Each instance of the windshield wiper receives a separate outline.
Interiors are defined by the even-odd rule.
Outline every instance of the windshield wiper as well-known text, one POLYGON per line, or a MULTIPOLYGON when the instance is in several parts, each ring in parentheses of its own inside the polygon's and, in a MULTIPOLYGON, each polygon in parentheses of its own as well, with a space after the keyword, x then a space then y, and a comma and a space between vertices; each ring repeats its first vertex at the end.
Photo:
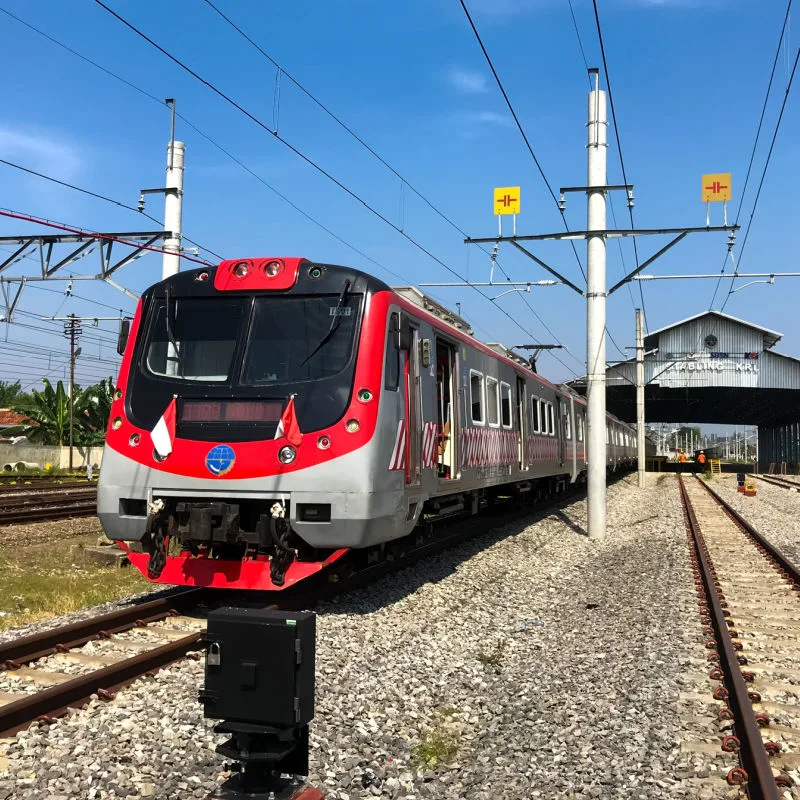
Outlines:
POLYGON ((303 366, 328 342, 339 327, 342 317, 339 313, 348 295, 351 283, 349 279, 345 281, 344 286, 333 314, 333 318, 330 328, 326 334, 313 350, 299 366, 303 366))
POLYGON ((166 305, 165 314, 166 332, 172 351, 167 353, 167 364, 174 361, 177 367, 176 372, 180 369, 180 352, 177 341, 174 334, 174 323, 175 305, 172 300, 169 282, 165 287, 165 299, 166 305))

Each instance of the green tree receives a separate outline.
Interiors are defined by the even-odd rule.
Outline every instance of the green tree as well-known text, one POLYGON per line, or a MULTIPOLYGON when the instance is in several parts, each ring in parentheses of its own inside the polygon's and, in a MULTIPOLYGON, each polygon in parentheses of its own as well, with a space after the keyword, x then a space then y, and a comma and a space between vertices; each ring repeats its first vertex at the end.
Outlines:
MULTIPOLYGON (((81 391, 79 412, 81 419, 80 437, 74 439, 81 444, 93 446, 104 444, 105 436, 115 391, 113 379, 109 377, 81 391)), ((78 399, 76 395, 76 404, 78 399)))
MULTIPOLYGON (((29 396, 25 397, 18 403, 12 406, 12 410, 25 415, 31 421, 6 429, 6 434, 27 436, 32 443, 47 445, 67 445, 69 441, 69 428, 70 406, 68 393, 65 389, 62 381, 58 381, 55 389, 47 378, 42 378, 44 388, 40 390, 32 390, 29 396)), ((75 386, 73 414, 73 440, 77 444, 84 424, 80 413, 85 403, 83 390, 75 386)))
POLYGON ((13 383, 0 380, 0 408, 9 408, 16 403, 20 402, 20 398, 25 396, 22 390, 20 381, 18 380, 13 383))

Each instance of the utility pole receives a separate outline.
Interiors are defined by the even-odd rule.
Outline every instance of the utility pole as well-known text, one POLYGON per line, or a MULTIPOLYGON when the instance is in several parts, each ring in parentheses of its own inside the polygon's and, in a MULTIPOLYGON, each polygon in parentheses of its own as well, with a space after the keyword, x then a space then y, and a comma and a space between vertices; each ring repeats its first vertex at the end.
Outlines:
POLYGON ((638 484, 639 488, 645 488, 646 483, 645 468, 645 411, 644 388, 644 357, 643 314, 641 309, 635 309, 636 329, 636 396, 637 416, 637 450, 638 484))
MULTIPOLYGON (((587 236, 587 412, 588 476, 588 534, 590 539, 597 540, 606 536, 606 434, 606 237, 602 234, 587 236)), ((599 69, 588 70, 595 85, 588 98, 588 115, 587 224, 587 231, 606 231, 606 174, 607 152, 606 93, 599 88, 599 69)))
POLYGON ((64 336, 70 340, 70 367, 69 390, 69 470, 72 471, 73 467, 74 423, 74 396, 75 374, 75 365, 77 358, 80 354, 81 348, 76 348, 77 339, 82 333, 81 320, 73 314, 68 317, 64 324, 64 336))
POLYGON ((143 212, 145 205, 144 195, 161 193, 165 194, 164 230, 169 234, 163 243, 162 272, 162 280, 178 273, 180 269, 181 237, 182 233, 182 208, 184 173, 185 143, 175 140, 175 99, 169 98, 164 102, 171 107, 170 139, 167 149, 166 183, 164 188, 143 189, 140 193, 138 210, 143 212))

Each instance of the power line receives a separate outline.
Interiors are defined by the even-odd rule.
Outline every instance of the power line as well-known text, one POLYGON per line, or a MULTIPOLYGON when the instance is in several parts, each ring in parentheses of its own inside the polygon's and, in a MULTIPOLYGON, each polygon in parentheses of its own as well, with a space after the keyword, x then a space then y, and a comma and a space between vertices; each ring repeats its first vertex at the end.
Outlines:
POLYGON ((590 87, 592 87, 591 78, 588 74, 589 67, 579 29, 574 11, 572 0, 568 0, 574 31, 575 31, 583 62, 587 72, 587 77, 590 87))
MULTIPOLYGON (((273 130, 265 123, 212 83, 201 76, 177 57, 161 46, 139 29, 100 0, 93 1, 133 32, 148 43, 226 102, 232 106, 265 131, 269 133, 309 165, 336 185, 376 217, 397 232, 418 249, 449 272, 463 281, 465 279, 413 237, 370 204, 347 185, 280 135, 277 130, 273 130)), ((499 309, 529 337, 530 333, 513 317, 504 310, 499 309)), ((478 288, 467 282, 468 285, 488 300, 492 300, 478 288)))
MULTIPOLYGON (((612 117, 614 132, 624 185, 629 185, 626 172, 620 138, 610 77, 607 62, 598 9, 597 0, 592 0, 595 19, 602 60, 612 117)), ((645 302, 643 294, 642 282, 638 281, 638 285, 642 308, 645 331, 649 332, 645 302)), ((632 239, 636 267, 638 270, 639 262, 638 248, 635 237, 631 237, 632 239)), ((628 206, 631 228, 635 228, 633 209, 629 201, 628 206)))
POLYGON ((765 178, 770 162, 784 112, 800 57, 800 48, 799 46, 794 62, 777 121, 764 167, 759 183, 758 188, 741 247, 739 251, 739 263, 734 267, 734 272, 731 278, 731 286, 720 310, 723 311, 732 293, 733 287, 738 269, 747 242, 765 178))
MULTIPOLYGON (((472 18, 464 0, 460 0, 461 6, 492 73, 520 134, 539 173, 562 219, 565 230, 569 231, 569 227, 566 221, 565 213, 562 209, 551 185, 545 174, 542 166, 533 149, 510 100, 472 18)), ((577 252, 575 243, 571 241, 571 246, 582 275, 586 280, 586 274, 577 252)))
MULTIPOLYGON (((462 236, 466 238, 468 234, 450 217, 439 208, 358 134, 315 95, 294 77, 237 24, 225 14, 210 0, 203 0, 209 7, 278 70, 278 75, 282 75, 289 79, 292 83, 395 176, 409 189, 443 220, 462 236)), ((523 302, 551 336, 555 338, 554 333, 535 310, 526 297, 522 295, 523 302)), ((494 260, 498 267, 507 279, 512 280, 500 263, 494 260)), ((480 247, 483 252, 489 255, 488 249, 480 247)), ((569 350, 566 351, 575 358, 569 350)))
MULTIPOLYGON (((134 207, 109 197, 61 180, 13 162, 4 159, 0 159, 0 163, 37 177, 120 207, 134 212, 151 220, 163 227, 163 222, 149 214, 134 207)), ((204 251, 209 253, 222 261, 223 257, 217 253, 193 240, 187 236, 181 235, 183 239, 204 251)))
MULTIPOLYGON (((741 194, 734 225, 738 224, 755 156, 770 95, 776 69, 779 58, 793 0, 789 0, 779 38, 759 121, 750 156, 746 176, 741 194)), ((723 263, 719 279, 716 284, 709 307, 711 311, 721 283, 730 253, 728 249, 723 263)))

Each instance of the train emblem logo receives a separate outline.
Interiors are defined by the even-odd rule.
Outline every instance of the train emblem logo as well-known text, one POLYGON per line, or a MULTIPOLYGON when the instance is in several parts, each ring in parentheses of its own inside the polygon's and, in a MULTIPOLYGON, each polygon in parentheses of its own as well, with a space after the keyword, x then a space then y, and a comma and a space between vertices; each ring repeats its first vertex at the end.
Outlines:
POLYGON ((235 454, 232 448, 226 445, 218 445, 211 449, 207 455, 205 462, 208 470, 217 477, 222 476, 230 472, 235 463, 235 454))

